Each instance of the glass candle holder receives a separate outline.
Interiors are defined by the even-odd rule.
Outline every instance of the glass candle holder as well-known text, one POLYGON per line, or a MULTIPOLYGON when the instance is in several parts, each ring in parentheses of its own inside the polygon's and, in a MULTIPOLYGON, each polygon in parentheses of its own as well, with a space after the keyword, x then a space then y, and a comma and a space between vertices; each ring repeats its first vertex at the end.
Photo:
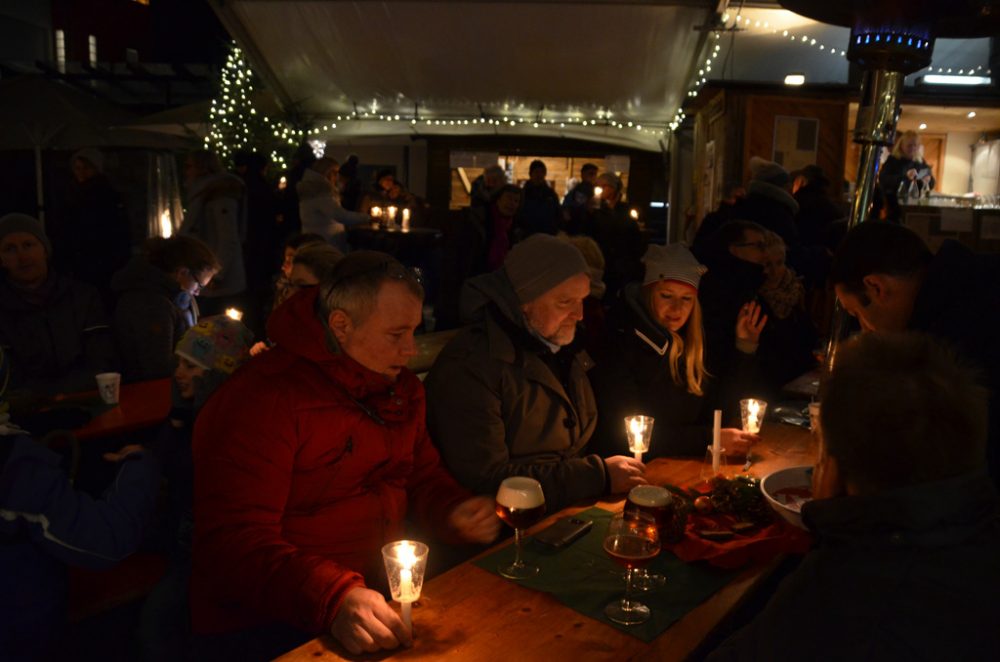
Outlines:
POLYGON ((651 437, 654 421, 653 417, 642 415, 632 415, 624 418, 625 428, 628 441, 629 449, 634 455, 635 459, 642 460, 642 454, 649 450, 651 437))
POLYGON ((408 629, 412 628, 411 604, 420 598, 429 550, 428 545, 415 541, 403 540, 386 544, 382 549, 383 560, 387 575, 390 592, 393 599, 401 603, 401 610, 404 623, 408 629))
POLYGON ((767 402, 762 400, 751 398, 740 400, 740 407, 742 426, 744 432, 755 434, 759 434, 766 411, 767 407, 767 402))

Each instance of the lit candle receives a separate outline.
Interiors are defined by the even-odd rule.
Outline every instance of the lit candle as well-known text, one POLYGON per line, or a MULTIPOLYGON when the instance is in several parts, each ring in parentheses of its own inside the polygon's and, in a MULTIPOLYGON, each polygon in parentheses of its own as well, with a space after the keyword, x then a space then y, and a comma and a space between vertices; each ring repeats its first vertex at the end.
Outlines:
POLYGON ((758 416, 760 407, 759 403, 755 400, 751 399, 748 405, 748 432, 756 434, 760 432, 760 425, 758 416))
POLYGON ((631 446, 634 453, 634 458, 641 461, 643 452, 642 447, 643 449, 642 439, 645 426, 643 421, 638 419, 633 418, 629 424, 629 428, 631 439, 631 446))
POLYGON ((397 210, 397 206, 389 206, 387 209, 388 215, 388 219, 390 222, 394 222, 397 210))
POLYGON ((639 216, 639 212, 637 208, 632 208, 630 211, 630 217, 635 220, 638 220, 639 216))
POLYGON ((712 467, 713 475, 718 475, 721 470, 721 420, 722 414, 721 410, 714 410, 712 446, 712 467))
POLYGON ((382 550, 386 570, 393 599, 401 603, 401 618, 408 629, 412 629, 412 603, 419 599, 428 552, 427 546, 422 543, 403 540, 385 545, 382 550))
POLYGON ((411 211, 407 207, 402 210, 402 231, 408 231, 410 226, 410 217, 411 211))
POLYGON ((594 189, 594 197, 599 199, 601 197, 603 190, 603 188, 597 185, 594 189))
POLYGON ((278 187, 279 190, 285 190, 287 187, 287 179, 285 176, 281 176, 279 180, 278 187))
POLYGON ((626 433, 628 438, 629 450, 633 452, 635 459, 641 461, 643 453, 649 450, 652 429, 655 421, 653 417, 641 415, 633 415, 624 418, 626 433))
POLYGON ((381 207, 377 206, 370 207, 370 213, 372 217, 377 218, 381 217, 382 211, 381 207))
POLYGON ((236 321, 241 321, 243 316, 243 312, 235 308, 227 308, 225 312, 226 316, 236 321))

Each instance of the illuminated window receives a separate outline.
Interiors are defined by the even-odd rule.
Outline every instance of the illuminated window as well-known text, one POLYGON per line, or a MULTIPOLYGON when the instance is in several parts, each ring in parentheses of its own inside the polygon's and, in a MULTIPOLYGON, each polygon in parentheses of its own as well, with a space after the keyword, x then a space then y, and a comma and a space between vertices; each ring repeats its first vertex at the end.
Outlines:
POLYGON ((94 68, 97 64, 97 38, 93 35, 89 35, 88 38, 89 64, 94 68))
POLYGON ((55 52, 57 67, 60 73, 65 73, 66 54, 65 51, 65 34, 63 30, 55 30, 55 52))

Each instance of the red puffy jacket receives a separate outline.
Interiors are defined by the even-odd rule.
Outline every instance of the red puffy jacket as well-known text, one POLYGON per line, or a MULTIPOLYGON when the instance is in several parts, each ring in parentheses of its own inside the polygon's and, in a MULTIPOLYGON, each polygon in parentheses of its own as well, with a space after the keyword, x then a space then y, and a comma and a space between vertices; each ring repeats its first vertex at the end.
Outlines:
POLYGON ((325 327, 314 312, 317 287, 298 294, 273 312, 267 331, 278 346, 247 363, 213 395, 198 417, 193 438, 195 534, 191 601, 194 630, 203 633, 219 633, 280 621, 315 634, 328 630, 347 590, 382 578, 381 545, 402 537, 402 522, 410 504, 417 521, 449 538, 444 523, 451 508, 470 496, 445 470, 425 428, 425 399, 423 386, 413 373, 404 370, 393 384, 344 355, 328 350, 325 327))

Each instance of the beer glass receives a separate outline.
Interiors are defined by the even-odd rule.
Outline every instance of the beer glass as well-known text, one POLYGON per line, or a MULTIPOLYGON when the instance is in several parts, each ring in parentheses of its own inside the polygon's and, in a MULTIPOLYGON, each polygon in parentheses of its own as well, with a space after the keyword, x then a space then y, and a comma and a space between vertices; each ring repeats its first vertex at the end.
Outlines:
POLYGON ((501 566, 498 570, 502 576, 512 579, 523 579, 534 576, 539 571, 538 567, 524 563, 522 559, 522 548, 523 530, 537 523, 545 513, 544 493, 538 481, 527 477, 509 477, 501 483, 496 498, 496 510, 498 517, 515 530, 515 560, 511 565, 501 566))
POLYGON ((626 588, 624 598, 609 605, 604 609, 606 617, 619 624, 630 625, 645 622, 650 616, 650 609, 641 603, 632 599, 633 577, 636 569, 644 567, 654 559, 660 551, 660 542, 655 519, 645 512, 636 512, 626 515, 623 511, 615 514, 610 523, 604 541, 604 548, 609 557, 626 568, 626 588))

